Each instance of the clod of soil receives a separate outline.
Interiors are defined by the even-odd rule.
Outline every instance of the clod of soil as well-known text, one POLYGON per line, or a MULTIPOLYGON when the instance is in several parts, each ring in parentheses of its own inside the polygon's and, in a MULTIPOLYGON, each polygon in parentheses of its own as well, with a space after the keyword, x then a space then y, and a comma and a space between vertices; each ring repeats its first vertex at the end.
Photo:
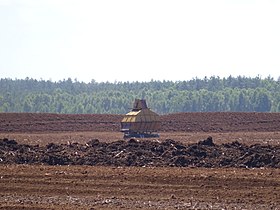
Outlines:
POLYGON ((57 165, 91 165, 114 166, 163 166, 186 167, 194 166, 197 167, 209 167, 213 168, 222 167, 244 167, 248 168, 259 167, 267 167, 280 168, 280 146, 262 145, 257 144, 249 146, 236 141, 231 143, 216 145, 211 136, 206 139, 194 144, 185 145, 179 142, 169 139, 162 141, 151 141, 147 140, 141 141, 134 139, 117 141, 110 143, 101 142, 97 139, 93 139, 85 144, 74 143, 64 144, 60 144, 50 143, 45 146, 19 144, 14 140, 4 139, 0 139, 0 164, 34 164, 57 165))

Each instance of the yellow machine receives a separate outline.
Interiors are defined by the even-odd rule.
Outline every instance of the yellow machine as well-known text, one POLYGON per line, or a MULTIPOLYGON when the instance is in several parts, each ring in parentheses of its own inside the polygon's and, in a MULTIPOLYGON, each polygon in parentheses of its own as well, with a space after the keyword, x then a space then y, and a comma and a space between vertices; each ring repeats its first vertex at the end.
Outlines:
POLYGON ((160 122, 159 115, 152 111, 148 108, 145 100, 135 99, 134 106, 133 104, 133 109, 128 113, 124 117, 121 122, 121 131, 124 132, 124 138, 137 137, 143 138, 154 137, 158 137, 160 136, 156 133, 160 127, 160 122))

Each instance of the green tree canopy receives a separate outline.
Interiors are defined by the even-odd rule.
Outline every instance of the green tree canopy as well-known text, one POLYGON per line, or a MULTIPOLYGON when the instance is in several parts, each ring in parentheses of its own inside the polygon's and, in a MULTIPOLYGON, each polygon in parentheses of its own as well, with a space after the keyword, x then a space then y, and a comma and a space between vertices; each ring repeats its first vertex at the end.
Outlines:
POLYGON ((161 114, 176 112, 210 112, 227 111, 250 112, 280 112, 280 81, 270 77, 262 79, 259 77, 252 78, 237 76, 239 77, 231 77, 225 78, 214 77, 199 79, 198 77, 188 81, 163 81, 137 82, 117 82, 113 83, 105 82, 97 83, 94 79, 89 83, 80 82, 76 80, 69 79, 56 82, 28 78, 24 79, 0 79, 0 112, 41 112, 64 113, 106 113, 123 114, 129 111, 135 98, 145 98, 150 108, 161 114))

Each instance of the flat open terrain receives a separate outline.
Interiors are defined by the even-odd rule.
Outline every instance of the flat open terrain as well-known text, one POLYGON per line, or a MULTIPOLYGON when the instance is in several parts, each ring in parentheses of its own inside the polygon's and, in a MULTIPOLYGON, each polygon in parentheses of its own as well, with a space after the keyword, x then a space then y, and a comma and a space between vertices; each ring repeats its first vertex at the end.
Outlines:
POLYGON ((0 187, 0 208, 7 209, 120 209, 279 209, 280 205, 280 170, 276 169, 216 169, 194 168, 171 168, 161 167, 157 168, 127 167, 122 168, 110 167, 68 166, 0 165, 1 172, 0 187))
MULTIPOLYGON (((47 161, 43 163, 25 164, 5 163, 5 158, 9 157, 13 160, 17 160, 20 150, 24 154, 30 154, 38 149, 39 153, 33 156, 35 161, 37 155, 48 155, 46 148, 53 154, 63 155, 65 151, 75 155, 84 149, 84 145, 94 139, 98 139, 99 144, 108 143, 106 148, 116 144, 115 142, 122 139, 122 135, 119 131, 119 122, 123 116, 117 115, 68 115, 46 114, 8 114, 0 113, 0 139, 16 140, 16 145, 11 141, 4 141, 0 155, 0 209, 280 209, 280 170, 277 166, 279 153, 272 154, 279 149, 280 142, 280 114, 272 113, 180 113, 161 116, 162 122, 160 138, 151 140, 156 147, 158 142, 165 142, 168 138, 176 141, 183 153, 184 159, 179 159, 184 167, 165 166, 158 167, 146 165, 134 167, 112 165, 108 166, 76 165, 55 165, 49 166, 47 161), (213 153, 228 161, 225 148, 230 148, 233 153, 228 154, 245 154, 245 156, 231 159, 237 159, 251 161, 262 161, 265 167, 232 167, 218 167, 210 168, 188 165, 188 158, 203 162, 211 161, 213 153), (207 139, 211 135, 215 145, 198 145, 199 141, 207 139), (206 156, 200 157, 200 153, 190 153, 194 147, 205 152, 206 156), (77 142, 80 150, 69 150, 77 142), (68 150, 59 150, 61 144, 68 150)), ((125 158, 133 156, 138 162, 144 153, 131 154, 132 149, 128 153, 122 152, 125 158)), ((90 158, 94 158, 95 150, 85 150, 90 158)), ((130 143, 119 141, 121 145, 131 149, 130 143)), ((164 144, 166 150, 173 153, 176 148, 172 150, 164 144)), ((139 146, 143 139, 140 143, 130 142, 139 146)), ((174 141, 169 141, 171 146, 174 141)))

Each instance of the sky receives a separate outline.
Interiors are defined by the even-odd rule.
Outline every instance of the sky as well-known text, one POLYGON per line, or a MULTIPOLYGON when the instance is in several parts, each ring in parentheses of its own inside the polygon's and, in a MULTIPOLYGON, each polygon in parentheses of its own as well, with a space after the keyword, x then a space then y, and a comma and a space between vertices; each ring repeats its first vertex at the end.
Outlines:
POLYGON ((145 0, 138 1, 129 0, 0 0, 0 78, 23 79, 27 77, 37 79, 57 81, 70 78, 80 81, 89 82, 93 80, 100 82, 166 80, 178 81, 215 76, 223 77, 234 76, 260 77, 264 78, 270 76, 277 80, 280 76, 280 1, 276 0, 145 0))

